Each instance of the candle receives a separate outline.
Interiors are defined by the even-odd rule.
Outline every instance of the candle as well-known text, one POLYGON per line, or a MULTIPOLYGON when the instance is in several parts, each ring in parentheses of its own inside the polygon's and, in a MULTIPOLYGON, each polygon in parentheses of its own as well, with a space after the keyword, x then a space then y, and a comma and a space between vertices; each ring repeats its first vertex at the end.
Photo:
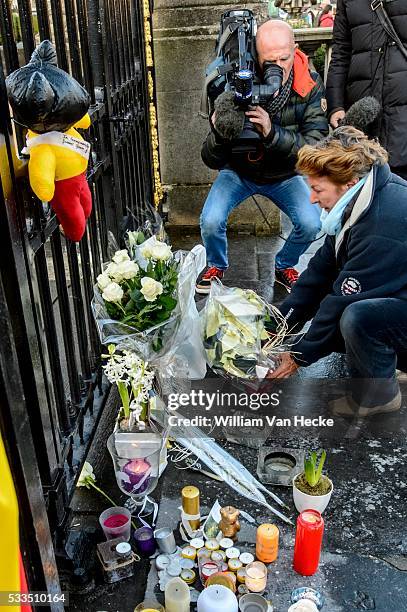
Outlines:
POLYGON ((218 572, 209 576, 204 586, 207 587, 215 584, 224 586, 230 589, 234 593, 236 589, 236 580, 235 575, 231 572, 218 572))
POLYGON ((238 602, 235 594, 227 587, 220 585, 210 585, 200 595, 197 602, 197 612, 219 612, 220 609, 223 612, 238 612, 238 602))
POLYGON ((232 572, 236 572, 242 568, 242 563, 239 559, 235 558, 234 559, 230 559, 228 563, 228 567, 232 572))
POLYGON ((209 576, 213 574, 218 572, 219 570, 218 564, 212 561, 207 561, 201 565, 199 569, 200 571, 200 578, 203 585, 206 581, 209 576))
POLYGON ((150 556, 154 553, 156 549, 156 545, 154 537, 154 533, 152 529, 148 527, 143 527, 136 530, 134 534, 134 538, 137 544, 137 548, 141 555, 146 556, 150 556))
POLYGON ((125 507, 111 507, 100 514, 99 521, 107 540, 122 536, 127 542, 130 538, 131 526, 131 514, 125 507))
POLYGON ((181 578, 174 578, 168 582, 165 587, 165 612, 190 612, 190 591, 188 586, 181 578))
POLYGON ((181 551, 181 556, 186 559, 189 559, 194 560, 196 557, 197 551, 194 547, 190 546, 185 546, 181 551))
POLYGON ((225 550, 228 548, 233 547, 234 543, 232 539, 230 538, 222 538, 219 543, 221 549, 225 550))
POLYGON ((294 554, 293 567, 296 572, 304 576, 309 576, 314 574, 318 569, 324 529, 324 522, 320 513, 315 510, 305 510, 298 515, 294 554))
POLYGON ((219 563, 223 562, 226 558, 226 555, 224 556, 223 557, 224 551, 216 550, 218 551, 212 551, 210 559, 218 563, 219 563))
POLYGON ((177 547, 176 546, 174 535, 172 530, 168 528, 162 528, 155 531, 154 534, 156 541, 161 552, 171 554, 175 552, 177 547))
POLYGON ((189 522, 190 526, 193 531, 199 529, 200 525, 200 493, 198 488, 194 486, 187 486, 182 489, 182 504, 183 512, 187 515, 199 518, 190 519, 189 522))
POLYGON ((148 488, 150 480, 149 476, 151 472, 151 465, 146 459, 132 459, 123 467, 123 472, 128 478, 128 480, 123 480, 123 487, 128 493, 141 494, 148 488))
POLYGON ((194 547, 195 549, 199 550, 204 547, 205 544, 203 539, 199 538, 193 538, 190 542, 190 546, 194 547))
POLYGON ((254 556, 250 553, 245 552, 247 553, 242 553, 239 558, 243 565, 248 565, 248 564, 253 562, 254 560, 254 556))
POLYGON ((159 603, 150 601, 145 601, 136 606, 134 612, 165 612, 164 608, 159 603))
POLYGON ((258 527, 256 535, 256 557, 261 561, 265 563, 270 563, 275 561, 278 555, 279 537, 279 531, 276 525, 270 524, 263 524, 258 527))
POLYGON ((264 591, 266 587, 267 583, 267 568, 262 562, 256 561, 246 566, 246 579, 245 584, 250 592, 260 593, 264 591))
POLYGON ((214 538, 210 538, 212 539, 208 539, 205 543, 205 547, 211 552, 219 549, 219 542, 214 538))
POLYGON ((269 608, 269 603, 265 598, 258 594, 249 593, 242 596, 239 601, 239 607, 242 612, 268 612, 269 608))
POLYGON ((196 575, 194 571, 191 569, 185 569, 181 572, 180 577, 185 583, 189 585, 194 583, 196 579, 196 575))
POLYGON ((241 553, 240 554, 240 550, 234 547, 233 547, 226 549, 226 555, 227 559, 238 559, 241 553))
POLYGON ((238 570, 236 575, 237 577, 237 581, 242 584, 245 584, 246 578, 246 569, 244 568, 242 568, 238 570))

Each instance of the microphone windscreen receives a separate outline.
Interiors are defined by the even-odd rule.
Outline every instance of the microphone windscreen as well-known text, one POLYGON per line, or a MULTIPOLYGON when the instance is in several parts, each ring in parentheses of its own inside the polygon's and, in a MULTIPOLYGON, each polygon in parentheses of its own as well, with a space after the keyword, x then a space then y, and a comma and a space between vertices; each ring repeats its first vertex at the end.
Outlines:
POLYGON ((214 104, 215 114, 215 128, 222 138, 229 140, 234 140, 238 138, 243 129, 245 118, 245 112, 237 107, 234 102, 234 93, 230 91, 227 91, 218 96, 214 104))
POLYGON ((341 123, 341 125, 349 125, 358 129, 370 136, 371 128, 380 115, 381 107, 378 101, 373 96, 368 96, 363 98, 362 98, 353 104, 346 113, 344 118, 341 123))

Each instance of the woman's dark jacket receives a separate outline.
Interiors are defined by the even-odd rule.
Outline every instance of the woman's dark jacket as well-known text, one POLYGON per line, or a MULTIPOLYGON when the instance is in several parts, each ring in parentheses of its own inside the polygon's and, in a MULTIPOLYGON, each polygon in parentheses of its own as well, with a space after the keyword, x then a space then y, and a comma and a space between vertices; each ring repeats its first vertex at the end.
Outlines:
POLYGON ((279 308, 286 317, 290 328, 302 325, 307 321, 313 319, 310 327, 299 343, 295 344, 296 361, 303 365, 308 365, 336 350, 341 338, 339 324, 345 308, 353 302, 375 298, 395 297, 406 300, 406 317, 407 313, 407 182, 392 173, 387 165, 374 168, 373 182, 368 184, 367 193, 360 193, 347 208, 344 217, 349 216, 351 207, 356 219, 349 219, 353 224, 344 235, 340 248, 334 236, 327 236, 324 243, 311 260, 306 271, 301 274, 290 295, 279 308))
MULTIPOLYGON (((329 115, 340 109, 345 109, 364 96, 373 95, 381 104, 383 111, 379 121, 378 133, 381 144, 390 152, 390 164, 395 171, 400 167, 407 166, 407 62, 397 46, 385 33, 376 14, 371 10, 371 0, 338 0, 333 33, 333 48, 327 83, 327 98, 329 115)), ((384 5, 395 29, 403 43, 407 47, 407 0, 386 0, 384 5)))

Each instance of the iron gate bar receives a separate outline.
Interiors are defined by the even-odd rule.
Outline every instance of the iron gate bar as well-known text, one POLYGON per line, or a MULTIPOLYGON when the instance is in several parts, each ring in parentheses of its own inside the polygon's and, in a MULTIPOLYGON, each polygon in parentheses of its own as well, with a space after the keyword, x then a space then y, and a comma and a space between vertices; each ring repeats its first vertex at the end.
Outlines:
POLYGON ((24 51, 25 61, 28 62, 34 50, 35 46, 33 27, 32 20, 31 5, 29 0, 17 0, 19 15, 20 17, 21 33, 24 51))
POLYGON ((40 39, 42 40, 46 39, 51 40, 51 32, 49 18, 48 9, 48 5, 47 0, 36 0, 36 9, 38 20, 40 39))
POLYGON ((77 28, 74 7, 73 0, 64 0, 66 22, 67 28, 68 42, 70 54, 71 73, 78 82, 84 83, 81 62, 81 58, 79 48, 79 41, 77 28))
POLYGON ((11 9, 9 0, 0 0, 0 28, 3 45, 2 44, 5 61, 6 70, 9 73, 19 67, 17 48, 13 35, 13 30, 11 9))
POLYGON ((76 410, 76 406, 80 400, 80 391, 78 379, 75 351, 73 340, 73 333, 69 300, 65 270, 63 253, 60 233, 57 231, 51 235, 51 244, 58 296, 58 303, 61 321, 63 341, 65 352, 71 398, 73 404, 68 412, 71 419, 75 418, 76 410))
POLYGON ((80 277, 80 273, 78 261, 76 244, 67 240, 66 242, 67 256, 70 275, 72 300, 74 309, 78 341, 78 351, 81 364, 82 374, 85 380, 91 379, 91 367, 89 359, 89 349, 87 341, 88 334, 86 326, 85 311, 82 294, 80 277))
POLYGON ((54 36, 54 40, 56 49, 59 68, 68 72, 69 72, 69 65, 66 51, 63 18, 63 14, 61 0, 50 0, 51 5, 52 17, 54 36))
POLYGON ((82 56, 83 70, 84 85, 90 95, 92 105, 95 105, 95 85, 92 71, 90 51, 89 48, 90 47, 88 35, 88 21, 86 15, 86 0, 77 0, 78 22, 81 52, 82 56))

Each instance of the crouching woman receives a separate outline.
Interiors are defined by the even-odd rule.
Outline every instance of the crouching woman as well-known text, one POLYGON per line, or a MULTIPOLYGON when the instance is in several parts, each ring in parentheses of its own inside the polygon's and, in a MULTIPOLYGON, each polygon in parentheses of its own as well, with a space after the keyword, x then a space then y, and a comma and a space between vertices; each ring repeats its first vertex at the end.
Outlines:
POLYGON ((299 152, 297 170, 306 177, 310 187, 312 203, 321 207, 322 228, 327 235, 323 244, 311 260, 307 269, 301 276, 281 308, 290 328, 300 326, 312 319, 309 329, 292 348, 292 352, 283 353, 279 367, 268 378, 287 378, 301 366, 307 366, 333 352, 345 352, 350 376, 357 384, 351 385, 352 394, 336 402, 334 413, 340 415, 357 413, 362 416, 398 410, 402 402, 396 376, 396 368, 407 362, 407 182, 392 173, 387 163, 387 152, 375 141, 369 140, 363 133, 352 127, 340 127, 328 138, 313 146, 304 146, 299 152))

